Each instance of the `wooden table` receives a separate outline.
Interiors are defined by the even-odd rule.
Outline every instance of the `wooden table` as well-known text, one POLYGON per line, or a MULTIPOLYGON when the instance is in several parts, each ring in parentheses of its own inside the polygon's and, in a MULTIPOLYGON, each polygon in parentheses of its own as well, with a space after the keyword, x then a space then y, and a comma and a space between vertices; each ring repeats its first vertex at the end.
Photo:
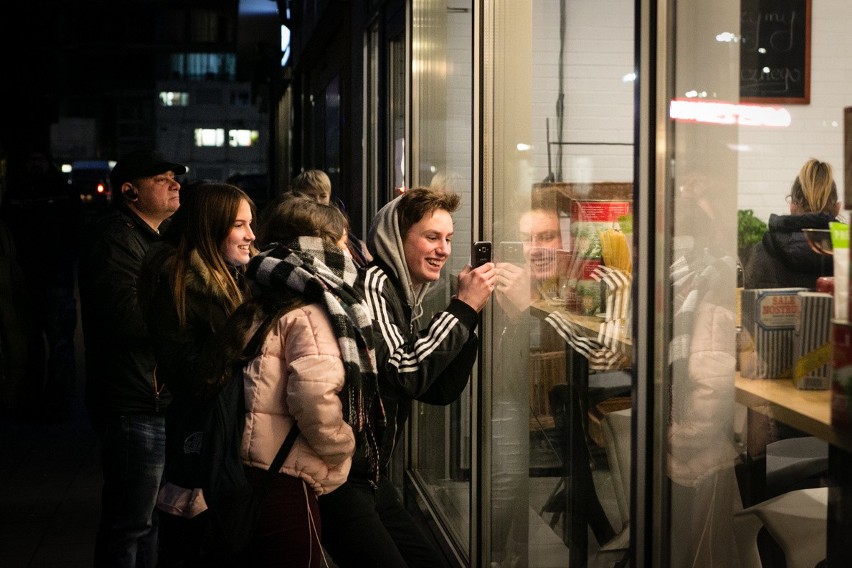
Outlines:
POLYGON ((852 432, 837 431, 830 425, 830 390, 802 390, 795 387, 791 379, 755 379, 743 378, 737 373, 735 381, 736 387, 736 401, 769 418, 782 422, 848 451, 852 451, 852 432))
POLYGON ((736 375, 736 401, 748 407, 749 413, 747 450, 750 470, 758 473, 749 476, 749 483, 743 505, 748 506, 749 494, 759 494, 765 487, 765 420, 769 418, 783 422, 829 443, 829 471, 828 478, 829 494, 827 540, 827 566, 852 566, 852 545, 847 541, 852 531, 852 432, 837 429, 831 426, 830 415, 830 391, 797 390, 790 379, 749 379, 736 375))

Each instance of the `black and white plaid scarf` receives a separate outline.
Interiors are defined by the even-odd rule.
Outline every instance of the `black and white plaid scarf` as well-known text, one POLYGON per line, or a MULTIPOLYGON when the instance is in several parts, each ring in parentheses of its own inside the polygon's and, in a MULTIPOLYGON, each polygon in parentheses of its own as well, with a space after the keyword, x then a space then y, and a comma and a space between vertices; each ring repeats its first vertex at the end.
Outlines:
POLYGON ((384 414, 378 394, 377 369, 371 318, 365 301, 353 286, 358 274, 353 260, 336 246, 325 242, 320 237, 301 237, 297 240, 284 244, 274 244, 250 260, 245 276, 261 290, 285 288, 298 294, 310 302, 324 304, 331 319, 345 367, 345 386, 341 393, 344 409, 344 417, 364 444, 374 482, 378 483, 378 448, 373 424, 372 405, 378 404, 378 418, 383 420, 384 414))

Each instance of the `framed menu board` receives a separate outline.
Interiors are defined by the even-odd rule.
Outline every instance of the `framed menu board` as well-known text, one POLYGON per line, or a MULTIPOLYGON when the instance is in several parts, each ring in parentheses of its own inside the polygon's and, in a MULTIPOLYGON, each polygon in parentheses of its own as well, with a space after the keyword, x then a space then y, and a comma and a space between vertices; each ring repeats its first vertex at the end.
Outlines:
POLYGON ((810 62, 811 0, 741 0, 740 78, 739 82, 740 98, 742 102, 796 104, 810 104, 810 62))

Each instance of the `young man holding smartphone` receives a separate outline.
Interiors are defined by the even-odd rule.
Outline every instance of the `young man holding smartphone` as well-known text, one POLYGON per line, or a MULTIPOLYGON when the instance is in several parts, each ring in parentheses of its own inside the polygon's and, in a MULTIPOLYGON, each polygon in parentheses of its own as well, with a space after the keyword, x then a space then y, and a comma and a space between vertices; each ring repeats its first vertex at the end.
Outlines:
POLYGON ((489 299, 496 281, 495 264, 487 262, 476 268, 467 265, 458 276, 458 292, 445 309, 426 322, 422 318, 424 310, 421 304, 431 283, 438 280, 451 253, 454 230, 452 216, 460 204, 459 196, 444 189, 420 187, 411 189, 382 208, 374 220, 368 238, 368 246, 374 259, 365 271, 364 291, 377 331, 376 354, 382 405, 386 427, 378 432, 380 469, 378 480, 369 475, 364 447, 357 448, 348 481, 334 492, 319 499, 323 525, 323 543, 338 566, 443 567, 446 562, 404 507, 398 494, 387 474, 394 447, 400 442, 413 400, 446 406, 456 400, 465 388, 478 351, 478 338, 475 333, 478 315, 489 299))

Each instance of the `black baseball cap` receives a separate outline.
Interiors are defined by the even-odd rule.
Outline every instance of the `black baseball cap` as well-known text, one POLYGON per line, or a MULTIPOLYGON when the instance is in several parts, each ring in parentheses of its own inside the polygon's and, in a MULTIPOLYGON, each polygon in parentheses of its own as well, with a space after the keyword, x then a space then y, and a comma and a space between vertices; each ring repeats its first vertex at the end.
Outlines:
POLYGON ((156 175, 171 171, 180 176, 188 171, 186 166, 168 161, 162 155, 155 151, 140 150, 129 153, 119 159, 110 173, 110 180, 114 190, 119 191, 123 184, 132 180, 156 175))

